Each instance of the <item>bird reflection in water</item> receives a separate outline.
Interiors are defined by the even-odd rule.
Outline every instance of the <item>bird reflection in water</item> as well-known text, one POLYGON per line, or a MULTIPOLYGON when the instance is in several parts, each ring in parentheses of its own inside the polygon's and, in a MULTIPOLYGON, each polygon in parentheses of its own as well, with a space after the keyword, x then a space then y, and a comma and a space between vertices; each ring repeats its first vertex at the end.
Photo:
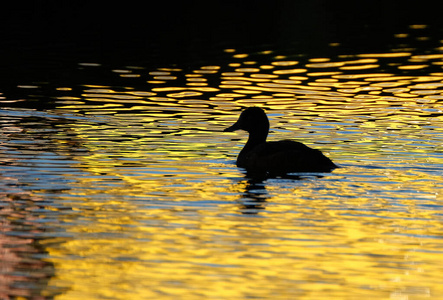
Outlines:
POLYGON ((245 175, 246 185, 242 194, 242 196, 238 201, 240 205, 240 210, 242 214, 249 215, 255 215, 259 213, 266 208, 266 203, 269 196, 266 187, 266 182, 268 179, 283 180, 291 180, 295 181, 304 180, 311 178, 321 178, 324 176, 321 174, 310 173, 302 174, 298 174, 292 173, 277 176, 266 173, 251 172, 245 171, 245 175))
POLYGON ((265 209, 266 199, 268 198, 268 194, 266 188, 265 182, 262 180, 258 180, 251 178, 247 179, 247 183, 244 191, 242 197, 238 200, 241 205, 240 210, 242 214, 258 214, 260 211, 265 209))

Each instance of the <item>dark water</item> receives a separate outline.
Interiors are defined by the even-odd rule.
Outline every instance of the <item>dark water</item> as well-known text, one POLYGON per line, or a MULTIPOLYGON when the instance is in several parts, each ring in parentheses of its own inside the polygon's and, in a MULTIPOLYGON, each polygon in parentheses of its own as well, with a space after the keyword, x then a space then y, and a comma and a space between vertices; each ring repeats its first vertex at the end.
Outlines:
POLYGON ((390 5, 375 19, 376 6, 356 15, 313 1, 305 15, 298 5, 251 8, 245 4, 219 5, 213 14, 197 6, 178 7, 160 14, 127 7, 98 18, 104 28, 92 21, 95 12, 107 9, 94 5, 85 19, 85 6, 68 6, 67 18, 51 13, 50 6, 15 9, 8 20, 15 20, 23 14, 32 21, 23 25, 14 24, 5 32, 3 54, 0 91, 0 194, 1 246, 0 299, 331 299, 416 299, 441 297, 442 218, 443 124, 443 42, 438 24, 412 22, 424 12, 407 9, 402 17, 390 18, 397 8, 390 5), (245 106, 263 106, 271 121, 270 140, 296 139, 323 151, 342 167, 329 174, 295 174, 291 177, 254 181, 233 163, 246 139, 245 133, 223 133, 245 106), (274 23, 263 17, 270 13, 279 17, 274 23), (120 23, 103 22, 121 16, 120 23), (30 23, 46 16, 47 22, 30 23), (82 16, 84 22, 72 23, 82 16))

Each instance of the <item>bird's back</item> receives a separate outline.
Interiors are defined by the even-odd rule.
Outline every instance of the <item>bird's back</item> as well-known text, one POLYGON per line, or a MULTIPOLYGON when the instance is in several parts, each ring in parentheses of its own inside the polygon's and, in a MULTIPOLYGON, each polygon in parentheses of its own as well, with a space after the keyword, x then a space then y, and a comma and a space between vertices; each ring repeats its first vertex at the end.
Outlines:
POLYGON ((321 151, 311 148, 299 142, 288 140, 282 140, 284 141, 268 142, 262 143, 256 146, 251 150, 246 153, 244 153, 238 157, 237 164, 239 167, 243 167, 249 170, 266 171, 281 173, 294 172, 328 172, 337 167, 330 159, 323 155, 321 151))

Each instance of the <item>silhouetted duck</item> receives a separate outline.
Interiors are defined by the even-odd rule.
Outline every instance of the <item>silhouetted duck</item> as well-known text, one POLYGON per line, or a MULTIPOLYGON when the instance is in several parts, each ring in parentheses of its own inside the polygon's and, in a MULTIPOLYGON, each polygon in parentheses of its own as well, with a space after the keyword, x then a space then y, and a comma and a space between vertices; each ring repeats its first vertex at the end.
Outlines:
POLYGON ((337 167, 333 162, 320 151, 309 147, 302 143, 290 140, 285 140, 273 142, 265 142, 269 131, 269 121, 264 110, 258 107, 249 107, 244 110, 235 124, 223 131, 230 132, 241 129, 249 132, 249 138, 246 144, 239 154, 237 160, 237 166, 242 167, 249 171, 264 171, 272 173, 305 172, 329 172, 337 167))

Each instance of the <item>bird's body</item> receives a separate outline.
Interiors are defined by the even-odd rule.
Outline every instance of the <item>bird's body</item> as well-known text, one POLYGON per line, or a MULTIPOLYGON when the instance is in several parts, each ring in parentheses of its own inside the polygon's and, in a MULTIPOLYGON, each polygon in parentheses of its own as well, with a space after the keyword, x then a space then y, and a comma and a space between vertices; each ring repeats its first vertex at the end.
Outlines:
POLYGON ((239 154, 237 160, 237 166, 247 169, 249 171, 262 171, 274 173, 305 172, 329 172, 337 167, 333 162, 320 151, 309 147, 299 142, 290 140, 286 140, 271 142, 266 142, 269 129, 269 122, 265 113, 261 108, 255 107, 250 107, 243 111, 238 121, 232 126, 224 130, 227 131, 234 131, 240 129, 245 130, 249 132, 249 138, 246 144, 239 154))

